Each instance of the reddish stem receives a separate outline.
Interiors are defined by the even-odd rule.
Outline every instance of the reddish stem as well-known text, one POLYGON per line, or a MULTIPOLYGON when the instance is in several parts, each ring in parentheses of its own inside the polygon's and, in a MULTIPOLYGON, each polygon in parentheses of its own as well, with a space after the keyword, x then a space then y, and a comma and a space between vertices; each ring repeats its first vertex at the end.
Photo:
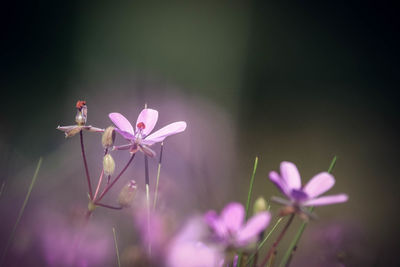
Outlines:
POLYGON ((80 139, 82 155, 85 169, 88 186, 90 199, 93 200, 93 196, 92 187, 91 185, 89 171, 85 154, 85 152, 83 140, 83 134, 81 129, 80 134, 80 139))
POLYGON ((285 226, 282 230, 280 234, 268 252, 264 260, 261 265, 261 267, 265 266, 267 263, 272 254, 274 253, 278 245, 282 239, 286 232, 292 222, 294 218, 295 214, 292 214, 289 219, 285 226))
POLYGON ((96 200, 94 204, 96 204, 97 206, 98 203, 110 189, 117 181, 122 175, 126 170, 130 164, 133 160, 136 154, 132 154, 132 155, 129 160, 125 166, 114 180, 109 184, 107 186, 103 191, 98 199, 99 200, 96 200))
POLYGON ((96 190, 95 194, 93 198, 93 201, 96 201, 96 198, 98 194, 100 187, 101 184, 103 179, 104 173, 104 169, 103 169, 100 176, 96 190))

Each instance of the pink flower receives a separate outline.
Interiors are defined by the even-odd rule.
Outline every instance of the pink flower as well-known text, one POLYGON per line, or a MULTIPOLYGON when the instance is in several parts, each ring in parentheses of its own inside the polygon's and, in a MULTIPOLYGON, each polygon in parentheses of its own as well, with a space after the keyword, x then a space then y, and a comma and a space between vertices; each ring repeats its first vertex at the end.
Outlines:
POLYGON ((203 241, 207 235, 208 232, 207 227, 202 219, 195 217, 187 222, 169 244, 166 256, 166 267, 179 267, 183 266, 188 267, 209 267, 222 266, 224 255, 222 248, 213 244, 208 244, 203 241))
POLYGON ((271 216, 269 212, 261 212, 255 215, 246 222, 245 221, 245 210, 242 204, 238 203, 229 203, 222 211, 219 217, 215 211, 210 211, 206 213, 205 218, 206 223, 208 224, 213 231, 218 241, 227 246, 232 246, 238 248, 247 246, 257 240, 258 236, 269 224, 271 216))
POLYGON ((116 149, 130 149, 130 153, 136 153, 137 149, 149 156, 154 157, 156 153, 148 147, 156 143, 161 142, 168 136, 182 132, 186 129, 186 122, 182 121, 172 123, 151 134, 150 134, 154 127, 158 119, 158 111, 151 109, 145 108, 140 113, 137 120, 135 130, 129 121, 120 113, 110 113, 109 117, 116 126, 117 127, 116 131, 121 134, 124 138, 130 142, 130 144, 114 147, 116 149))
POLYGON ((349 199, 346 194, 341 194, 319 197, 321 195, 333 187, 335 180, 333 176, 327 172, 323 172, 316 175, 302 188, 299 171, 294 163, 283 161, 280 166, 280 171, 281 175, 274 171, 269 174, 270 179, 289 200, 289 201, 279 198, 274 198, 274 200, 282 204, 299 208, 302 206, 319 206, 345 202, 349 199))

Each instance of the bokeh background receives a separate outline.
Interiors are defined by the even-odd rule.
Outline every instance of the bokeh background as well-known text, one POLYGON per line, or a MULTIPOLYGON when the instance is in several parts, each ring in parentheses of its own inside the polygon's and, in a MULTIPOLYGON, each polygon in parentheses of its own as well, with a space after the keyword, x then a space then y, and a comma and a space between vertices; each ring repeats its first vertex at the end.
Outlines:
MULTIPOLYGON (((398 261, 395 252, 398 235, 398 194, 399 105, 398 9, 390 2, 362 1, 255 1, 145 1, 141 2, 117 1, 49 1, 8 3, 1 11, 2 37, 0 55, 2 104, 0 116, 1 182, 3 188, 0 200, 1 215, 0 248, 3 249, 26 192, 38 158, 44 156, 43 166, 17 235, 18 245, 12 247, 8 261, 17 265, 24 262, 18 255, 27 255, 39 241, 33 237, 31 224, 43 225, 37 217, 40 210, 68 210, 75 205, 86 208, 85 187, 78 140, 64 139, 62 133, 55 130, 56 126, 73 124, 75 100, 86 99, 89 109, 89 123, 103 128, 111 124, 106 115, 114 111, 121 112, 134 121, 144 103, 160 111, 160 126, 178 120, 187 120, 189 129, 180 136, 171 137, 165 148, 165 205, 175 210, 182 220, 194 212, 203 212, 210 208, 219 210, 230 201, 245 202, 254 156, 259 157, 254 196, 279 194, 267 178, 269 171, 278 169, 280 161, 287 160, 297 163, 304 181, 327 169, 333 156, 339 156, 335 170, 336 184, 331 193, 346 192, 350 197, 349 203, 317 209, 320 220, 309 227, 299 248, 297 264, 316 266, 340 263, 351 266, 392 266, 398 261)), ((128 230, 132 221, 128 212, 115 215, 112 211, 99 210, 99 219, 128 230)), ((98 137, 87 138, 93 169, 101 165, 101 149, 98 137)), ((142 183, 142 160, 139 156, 130 175, 142 183)), ((32 263, 43 264, 45 257, 31 256, 32 263)), ((117 159, 124 162, 126 155, 119 154, 117 159)), ((123 241, 122 248, 131 241, 126 237, 123 241)), ((34 248, 41 255, 42 245, 34 248)))

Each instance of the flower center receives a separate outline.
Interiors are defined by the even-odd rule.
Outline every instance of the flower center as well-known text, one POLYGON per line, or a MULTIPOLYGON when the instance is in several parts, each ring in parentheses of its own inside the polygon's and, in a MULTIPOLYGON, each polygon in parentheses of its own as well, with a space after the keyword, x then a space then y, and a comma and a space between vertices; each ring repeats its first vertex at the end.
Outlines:
POLYGON ((143 122, 139 122, 137 125, 137 127, 140 131, 141 130, 145 129, 146 126, 145 125, 143 122))
POLYGON ((303 201, 309 198, 308 197, 308 196, 304 191, 296 189, 292 189, 291 193, 291 197, 292 196, 294 200, 299 201, 303 201))

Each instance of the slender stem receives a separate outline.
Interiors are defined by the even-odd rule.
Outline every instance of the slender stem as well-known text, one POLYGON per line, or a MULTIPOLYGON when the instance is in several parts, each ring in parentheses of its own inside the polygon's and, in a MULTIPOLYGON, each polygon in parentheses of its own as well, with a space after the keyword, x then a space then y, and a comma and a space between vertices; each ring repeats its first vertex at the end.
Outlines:
MULTIPOLYGON (((148 162, 148 158, 145 154, 144 158, 145 160, 145 175, 146 197, 147 215, 147 232, 148 236, 150 236, 151 233, 150 228, 150 202, 149 183, 149 173, 148 162)), ((151 254, 151 244, 150 240, 152 240, 149 238, 149 242, 148 247, 149 257, 151 254)))
POLYGON ((164 144, 163 142, 161 143, 160 154, 158 166, 157 173, 156 184, 154 200, 153 206, 153 210, 155 210, 158 196, 158 190, 160 174, 161 166, 162 162, 163 148, 164 144))
POLYGON ((272 228, 268 233, 264 239, 260 243, 256 249, 256 251, 251 255, 246 264, 247 266, 250 262, 255 256, 258 252, 264 245, 271 235, 272 234, 283 219, 283 217, 281 217, 276 221, 275 225, 272 228))
MULTIPOLYGON (((250 204, 253 187, 254 182, 255 178, 255 175, 258 163, 258 157, 256 157, 255 160, 253 168, 253 170, 251 178, 250 183, 247 200, 246 204, 246 208, 245 217, 247 221, 249 210, 250 204)), ((240 267, 241 265, 242 257, 242 253, 240 252, 238 256, 237 267, 240 267)))
MULTIPOLYGON (((286 251, 280 263, 279 267, 284 267, 289 266, 290 262, 292 259, 294 252, 297 248, 297 245, 307 225, 307 222, 302 222, 302 223, 296 234, 294 238, 290 244, 288 249, 286 251)), ((328 173, 332 173, 333 169, 334 168, 336 164, 337 156, 335 156, 332 160, 328 169, 328 173)), ((310 207, 309 211, 311 214, 314 208, 315 207, 310 207)))
POLYGON ((80 139, 82 155, 85 169, 88 186, 90 199, 93 200, 93 194, 92 189, 89 172, 87 161, 85 153, 83 138, 83 133, 81 129, 80 134, 80 139))
POLYGON ((132 154, 132 155, 129 160, 125 166, 113 181, 109 184, 107 186, 103 191, 98 199, 95 204, 97 204, 97 202, 101 200, 104 196, 110 189, 118 180, 126 170, 133 160, 136 154, 132 154))
POLYGON ((116 254, 117 257, 118 267, 121 267, 119 252, 117 242, 115 229, 113 226, 112 231, 113 229, 113 234, 115 246, 116 254))
POLYGON ((268 252, 262 264, 261 263, 261 267, 265 265, 274 252, 285 234, 288 229, 294 218, 295 214, 293 213, 290 217, 284 228, 282 230, 280 234, 268 252))
POLYGON ((98 183, 95 194, 93 198, 93 201, 96 201, 96 198, 98 194, 100 187, 101 184, 103 179, 104 174, 104 170, 103 168, 98 182, 98 183))
MULTIPOLYGON (((96 201, 96 198, 98 194, 102 181, 104 174, 104 168, 103 168, 101 173, 99 179, 95 194, 93 198, 93 201, 96 201)), ((108 152, 108 148, 105 148, 103 157, 105 157, 106 156, 108 152)), ((109 184, 110 179, 110 175, 108 175, 108 179, 107 184, 109 184)))
POLYGON ((6 244, 6 246, 3 252, 2 256, 0 260, 0 266, 1 266, 9 248, 14 238, 15 233, 18 225, 21 219, 29 199, 39 172, 42 162, 42 158, 41 156, 38 163, 29 188, 22 206, 20 210, 16 221, 14 225, 8 240, 6 244))
POLYGON ((98 203, 97 201, 96 205, 99 206, 106 208, 117 210, 121 210, 123 208, 119 206, 120 207, 117 207, 101 203, 98 203))

